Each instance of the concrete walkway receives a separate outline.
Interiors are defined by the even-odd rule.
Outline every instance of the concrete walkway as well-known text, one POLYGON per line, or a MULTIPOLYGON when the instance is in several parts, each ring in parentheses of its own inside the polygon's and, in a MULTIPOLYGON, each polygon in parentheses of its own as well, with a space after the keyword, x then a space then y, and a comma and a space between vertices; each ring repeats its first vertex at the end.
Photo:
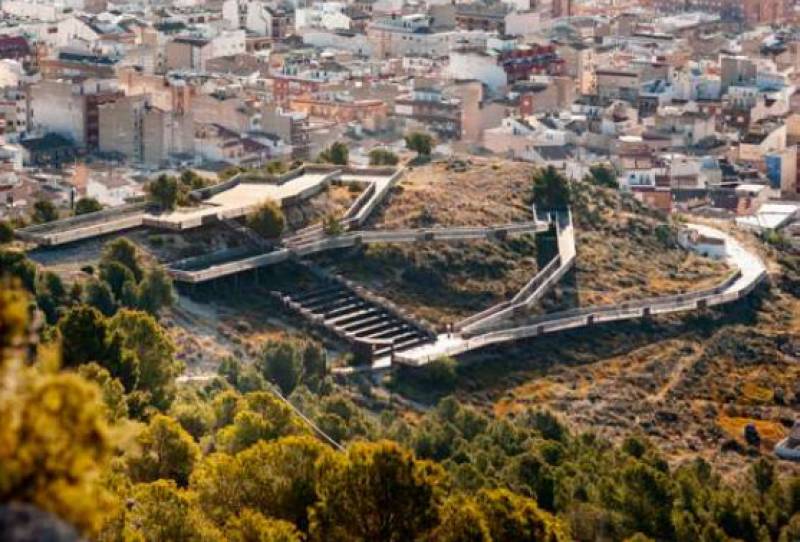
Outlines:
MULTIPOLYGON (((639 318, 644 316, 685 311, 732 302, 745 296, 767 276, 767 269, 758 256, 748 251, 730 235, 711 227, 691 223, 688 227, 708 237, 722 238, 726 241, 727 263, 738 269, 737 273, 717 287, 709 291, 695 292, 674 296, 666 296, 648 299, 645 303, 625 303, 613 306, 593 307, 549 314, 539 318, 534 324, 495 331, 467 338, 457 335, 440 335, 436 341, 395 355, 394 362, 415 366, 421 366, 443 356, 453 356, 492 345, 500 344, 545 334, 607 322, 639 318)), ((383 369, 391 365, 392 360, 382 359, 373 364, 373 369, 383 369)))

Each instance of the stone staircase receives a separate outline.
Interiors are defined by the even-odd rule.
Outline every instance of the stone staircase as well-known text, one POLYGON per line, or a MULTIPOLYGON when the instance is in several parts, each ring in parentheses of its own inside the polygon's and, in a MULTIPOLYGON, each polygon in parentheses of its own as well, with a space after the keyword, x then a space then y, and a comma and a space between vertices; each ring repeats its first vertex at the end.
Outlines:
POLYGON ((368 298, 344 284, 336 282, 320 282, 312 289, 294 293, 273 292, 281 300, 285 306, 297 312, 313 323, 322 327, 349 343, 356 353, 370 360, 378 359, 405 350, 416 347, 433 340, 430 332, 375 300, 368 298))

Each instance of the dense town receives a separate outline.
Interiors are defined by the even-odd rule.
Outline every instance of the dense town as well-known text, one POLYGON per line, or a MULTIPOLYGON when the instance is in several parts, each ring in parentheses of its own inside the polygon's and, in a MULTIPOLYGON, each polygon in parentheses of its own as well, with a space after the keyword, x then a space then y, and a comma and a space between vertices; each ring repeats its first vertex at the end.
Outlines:
POLYGON ((0 0, 0 542, 73 541, 345 542, 800 541, 800 5, 784 0, 0 0))

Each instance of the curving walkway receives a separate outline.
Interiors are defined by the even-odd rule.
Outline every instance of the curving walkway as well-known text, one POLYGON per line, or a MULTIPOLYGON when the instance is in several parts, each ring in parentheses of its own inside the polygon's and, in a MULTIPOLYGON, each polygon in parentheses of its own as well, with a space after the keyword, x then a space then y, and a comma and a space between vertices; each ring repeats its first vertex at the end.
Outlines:
POLYGON ((544 315, 536 318, 526 325, 493 331, 469 337, 459 334, 442 334, 432 343, 397 354, 391 359, 379 359, 372 368, 382 368, 390 366, 392 362, 415 366, 422 366, 442 356, 453 356, 492 345, 500 344, 551 333, 593 325, 598 323, 618 321, 705 308, 735 301, 749 294, 767 275, 766 267, 758 256, 748 251, 730 235, 711 227, 697 224, 689 224, 689 228, 709 237, 723 238, 726 243, 727 261, 737 271, 719 285, 711 289, 683 294, 651 298, 633 302, 576 309, 544 315))

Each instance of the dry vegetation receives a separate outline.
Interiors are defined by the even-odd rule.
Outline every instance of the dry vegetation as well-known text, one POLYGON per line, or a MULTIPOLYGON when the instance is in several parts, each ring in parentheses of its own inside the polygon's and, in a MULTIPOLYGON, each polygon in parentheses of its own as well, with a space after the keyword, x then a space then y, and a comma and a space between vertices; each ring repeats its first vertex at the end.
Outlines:
POLYGON ((284 210, 289 229, 296 230, 312 224, 317 223, 327 216, 341 217, 363 190, 364 185, 356 183, 350 184, 332 184, 318 194, 309 199, 292 206, 284 210))
MULTIPOLYGON (((578 262, 573 280, 559 287, 542 306, 546 311, 577 305, 592 305, 659 295, 674 294, 712 286, 722 280, 729 271, 724 264, 689 253, 676 245, 674 226, 664 226, 666 219, 646 209, 631 198, 622 198, 617 192, 582 183, 576 183, 574 208, 577 233, 578 262), (665 231, 656 233, 660 225, 665 231)), ((371 246, 358 257, 331 259, 340 271, 387 295, 394 301, 434 323, 452 322, 510 297, 535 274, 537 268, 535 243, 529 239, 499 245, 490 243, 371 246)), ((530 220, 531 165, 511 162, 476 161, 459 172, 444 162, 412 169, 369 226, 380 229, 450 225, 486 225, 530 220)))
MULTIPOLYGON (((500 415, 513 415, 534 404, 548 407, 584 429, 591 429, 613 438, 621 438, 632 431, 640 431, 651 437, 670 460, 677 462, 697 454, 713 461, 722 471, 735 472, 746 464, 754 450, 747 447, 743 437, 743 426, 753 422, 762 437, 761 451, 768 454, 796 417, 800 403, 800 300, 775 289, 762 289, 751 299, 706 314, 663 318, 646 325, 637 322, 609 325, 540 339, 499 350, 474 355, 460 371, 460 396, 500 415)), ((783 469, 798 469, 785 463, 783 469)))

